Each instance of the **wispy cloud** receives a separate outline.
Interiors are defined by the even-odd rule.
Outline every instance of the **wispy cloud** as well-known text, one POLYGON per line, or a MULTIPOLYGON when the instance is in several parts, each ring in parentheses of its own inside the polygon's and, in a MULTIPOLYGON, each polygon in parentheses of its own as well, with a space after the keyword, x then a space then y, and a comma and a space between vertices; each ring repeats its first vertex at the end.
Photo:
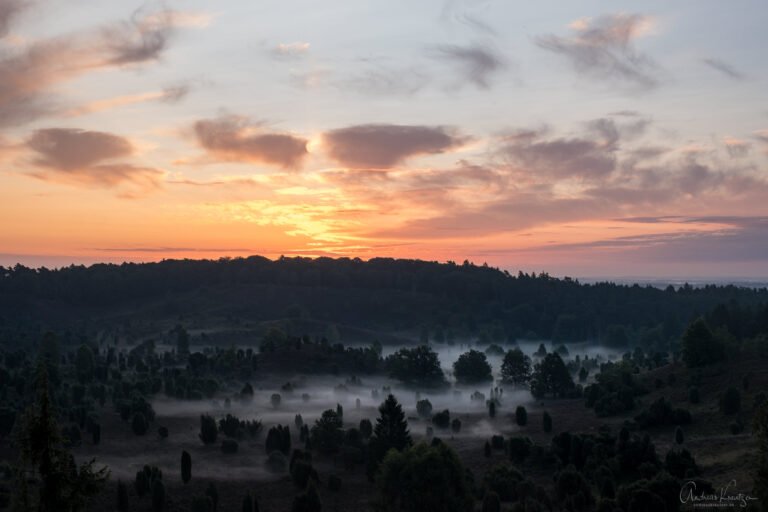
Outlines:
POLYGON ((436 51, 436 57, 451 63, 459 74, 462 82, 466 81, 482 89, 489 89, 494 75, 506 67, 505 60, 490 46, 478 44, 468 46, 448 45, 439 46, 436 51))
POLYGON ((97 29, 49 39, 42 39, 4 53, 0 57, 0 126, 16 125, 61 110, 50 90, 58 84, 99 69, 132 66, 157 61, 166 49, 178 15, 175 11, 163 11, 157 13, 143 14, 137 11, 130 21, 97 29))
POLYGON ((652 59, 636 50, 633 42, 639 37, 650 32, 653 26, 653 19, 647 16, 636 14, 615 14, 594 19, 583 18, 569 24, 574 33, 570 38, 553 35, 542 36, 535 39, 537 45, 544 49, 563 56, 569 60, 578 73, 601 80, 612 80, 644 89, 649 89, 657 86, 659 67, 652 59))
POLYGON ((168 103, 174 103, 180 101, 188 94, 189 90, 188 86, 176 86, 167 88, 161 91, 155 91, 137 94, 119 96, 105 99, 92 101, 82 105, 68 109, 62 113, 63 117, 75 117, 110 110, 121 107, 153 101, 168 103))
POLYGON ((297 42, 285 43, 279 43, 271 49, 271 52, 274 57, 282 59, 294 59, 302 57, 308 53, 310 49, 310 43, 306 42, 298 41, 297 42))
POLYGON ((712 69, 733 80, 742 80, 746 78, 746 76, 731 65, 721 60, 713 58, 706 58, 701 60, 712 69))

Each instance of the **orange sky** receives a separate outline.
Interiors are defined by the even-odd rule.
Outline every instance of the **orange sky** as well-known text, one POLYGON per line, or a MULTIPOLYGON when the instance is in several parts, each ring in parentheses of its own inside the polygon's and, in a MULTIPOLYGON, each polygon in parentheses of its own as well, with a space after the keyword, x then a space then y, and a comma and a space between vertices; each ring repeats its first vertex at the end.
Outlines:
POLYGON ((531 5, 516 12, 505 4, 462 2, 392 7, 391 11, 332 2, 333 17, 294 17, 316 6, 299 1, 267 6, 228 0, 211 9, 207 2, 88 6, 49 1, 0 0, 0 263, 57 266, 72 263, 261 255, 383 256, 483 262, 511 270, 546 271, 558 276, 761 277, 768 275, 768 114, 763 103, 768 71, 759 64, 765 36, 753 14, 765 11, 756 1, 737 14, 709 1, 690 19, 695 4, 684 2, 676 12, 653 2, 640 14, 617 7, 605 13, 599 3, 569 6, 545 16, 531 5), (740 44, 727 37, 736 26, 744 37, 740 44), (707 29, 721 45, 698 38, 707 29))

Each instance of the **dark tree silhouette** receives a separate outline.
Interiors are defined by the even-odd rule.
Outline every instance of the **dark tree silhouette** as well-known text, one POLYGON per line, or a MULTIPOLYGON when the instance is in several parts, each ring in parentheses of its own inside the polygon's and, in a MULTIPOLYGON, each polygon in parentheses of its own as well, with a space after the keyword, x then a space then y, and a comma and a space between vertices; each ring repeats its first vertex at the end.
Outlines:
POLYGON ((493 380, 490 363, 489 365, 486 355, 482 352, 471 350, 463 354, 461 354, 453 366, 454 374, 458 382, 463 383, 476 383, 487 382, 493 380))
POLYGON ((368 462, 368 473, 369 479, 373 477, 380 463, 388 451, 392 449, 401 451, 412 445, 412 441, 405 416, 401 406, 391 393, 379 408, 379 417, 374 428, 373 436, 370 441, 370 454, 368 462))
POLYGON ((535 365, 530 385, 532 394, 536 397, 543 397, 549 395, 563 397, 575 387, 569 371, 558 353, 550 353, 545 356, 543 360, 535 365))
POLYGON ((525 384, 531 379, 531 359, 518 348, 516 348, 507 352, 504 357, 501 369, 502 381, 516 385, 525 384))
POLYGON ((190 481, 191 477, 191 468, 192 464, 191 455, 186 451, 182 451, 181 460, 181 479, 185 485, 190 481))

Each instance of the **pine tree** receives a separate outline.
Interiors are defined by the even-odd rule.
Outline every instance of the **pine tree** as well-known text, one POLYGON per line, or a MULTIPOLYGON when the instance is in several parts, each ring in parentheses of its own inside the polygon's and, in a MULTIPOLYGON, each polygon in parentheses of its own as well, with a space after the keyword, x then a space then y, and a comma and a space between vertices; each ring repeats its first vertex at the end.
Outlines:
POLYGON ((42 357, 38 363, 36 388, 37 396, 36 403, 27 410, 22 420, 22 427, 16 441, 20 449, 20 467, 22 479, 26 480, 25 472, 36 473, 39 481, 38 492, 38 512, 68 512, 84 508, 88 498, 99 493, 110 473, 106 467, 94 471, 94 460, 77 466, 71 454, 64 448, 51 401, 46 360, 42 357))
POLYGON ((370 443, 370 455, 368 469, 368 476, 372 479, 384 455, 392 448, 401 451, 412 445, 412 440, 408 429, 408 425, 402 407, 391 393, 379 408, 379 414, 370 443))

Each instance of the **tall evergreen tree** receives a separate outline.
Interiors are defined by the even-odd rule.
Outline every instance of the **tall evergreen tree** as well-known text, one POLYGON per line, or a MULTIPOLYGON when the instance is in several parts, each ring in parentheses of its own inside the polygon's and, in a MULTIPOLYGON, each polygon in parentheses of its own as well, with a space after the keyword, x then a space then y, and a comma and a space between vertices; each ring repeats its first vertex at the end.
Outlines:
POLYGON ((368 477, 372 479, 380 463, 390 449, 401 451, 411 446, 412 442, 405 415, 400 404, 391 393, 379 408, 379 414, 370 443, 370 455, 368 463, 368 477))
POLYGON ((37 388, 37 401, 26 411, 16 440, 20 450, 20 470, 25 478, 30 473, 38 478, 38 500, 37 507, 39 512, 72 512, 84 508, 88 498, 99 493, 109 475, 107 467, 95 470, 93 460, 77 466, 72 455, 63 446, 62 441, 50 396, 46 359, 41 358, 38 364, 36 388, 37 388))

